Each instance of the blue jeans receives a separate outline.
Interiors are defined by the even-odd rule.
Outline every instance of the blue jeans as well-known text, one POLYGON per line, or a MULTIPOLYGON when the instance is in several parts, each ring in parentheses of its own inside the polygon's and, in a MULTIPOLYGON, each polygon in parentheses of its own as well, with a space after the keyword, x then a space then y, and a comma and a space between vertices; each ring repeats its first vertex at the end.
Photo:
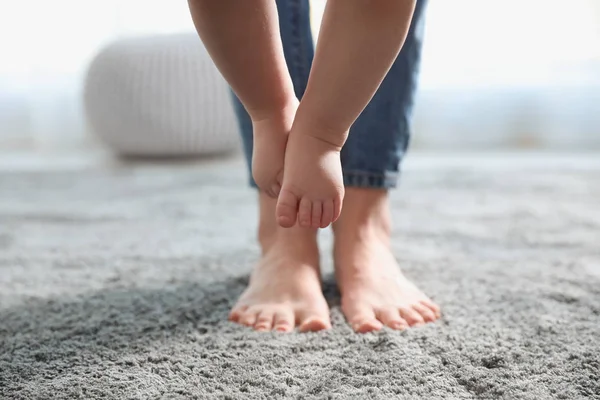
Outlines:
MULTIPOLYGON (((372 100, 351 127, 348 139, 341 152, 341 159, 345 186, 375 188, 391 188, 396 186, 402 159, 407 150, 411 131, 411 118, 420 62, 423 37, 424 13, 427 0, 417 0, 412 23, 403 48, 372 100)), ((279 16, 281 34, 285 58, 293 83, 296 96, 301 99, 305 91, 314 54, 313 41, 311 32, 308 0, 278 0, 277 5, 279 16)), ((252 153, 252 123, 241 102, 233 95, 234 106, 238 120, 246 158, 250 168, 252 153)), ((251 186, 256 186, 251 178, 251 186)))

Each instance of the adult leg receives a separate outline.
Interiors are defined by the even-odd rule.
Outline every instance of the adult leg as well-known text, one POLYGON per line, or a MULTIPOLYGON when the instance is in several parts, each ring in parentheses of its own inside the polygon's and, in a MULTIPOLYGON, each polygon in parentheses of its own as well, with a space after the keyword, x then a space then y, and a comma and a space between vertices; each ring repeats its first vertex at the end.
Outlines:
MULTIPOLYGON (((258 330, 290 331, 298 324, 300 331, 325 329, 330 327, 328 307, 322 294, 320 282, 319 257, 316 238, 316 230, 297 227, 286 229, 279 227, 275 220, 275 200, 263 194, 259 194, 259 220, 258 237, 262 252, 261 258, 254 268, 248 287, 232 310, 230 317, 233 321, 253 327, 258 330)), ((313 46, 310 24, 308 0, 278 0, 277 4, 281 34, 285 58, 297 99, 301 98, 306 87, 313 56, 313 46)), ((250 117, 237 97, 233 95, 234 106, 237 116, 249 170, 253 152, 253 125, 250 117)), ((251 186, 257 187, 252 178, 250 177, 251 186)))
POLYGON ((356 331, 363 332, 380 329, 384 324, 396 330, 433 321, 441 316, 439 308, 403 275, 390 249, 390 237, 391 223, 388 189, 396 186, 400 163, 409 143, 411 117, 420 61, 426 0, 418 0, 406 41, 399 55, 372 100, 351 128, 349 137, 341 153, 342 166, 346 193, 342 214, 334 226, 335 241, 334 254, 337 280, 342 296, 342 309, 347 319, 356 331))

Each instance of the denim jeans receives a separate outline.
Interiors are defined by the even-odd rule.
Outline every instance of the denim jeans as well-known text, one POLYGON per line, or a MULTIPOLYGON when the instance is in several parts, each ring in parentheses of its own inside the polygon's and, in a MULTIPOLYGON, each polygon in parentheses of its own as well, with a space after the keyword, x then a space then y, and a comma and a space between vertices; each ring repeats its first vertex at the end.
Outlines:
MULTIPOLYGON (((341 160, 345 186, 375 188, 391 188, 396 186, 402 159, 407 150, 411 131, 411 118, 420 62, 423 37, 424 15, 427 0, 417 0, 412 23, 403 48, 372 100, 351 127, 348 139, 341 152, 341 160)), ((285 57, 296 95, 300 100, 306 88, 314 54, 314 50, 310 24, 309 0, 277 0, 281 34, 285 57)), ((241 102, 233 94, 233 100, 243 142, 245 155, 250 167, 252 154, 252 123, 241 102)), ((251 185, 255 185, 250 177, 251 185)))

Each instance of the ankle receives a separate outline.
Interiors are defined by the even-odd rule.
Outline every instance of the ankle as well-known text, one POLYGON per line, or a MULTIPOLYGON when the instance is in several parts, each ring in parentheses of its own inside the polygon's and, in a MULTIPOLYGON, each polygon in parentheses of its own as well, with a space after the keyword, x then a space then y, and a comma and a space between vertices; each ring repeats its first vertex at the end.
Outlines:
POLYGON ((270 228, 266 229, 259 224, 258 235, 258 240, 262 253, 265 254, 275 247, 286 249, 286 251, 290 251, 293 249, 302 249, 307 251, 317 249, 317 234, 316 230, 298 227, 288 228, 284 228, 278 227, 274 230, 270 228))
POLYGON ((391 215, 388 194, 387 190, 383 190, 359 188, 347 188, 341 215, 339 219, 333 224, 333 230, 336 240, 367 240, 375 238, 388 242, 391 235, 391 215))
POLYGON ((260 108, 247 108, 247 111, 252 121, 253 125, 276 124, 288 124, 290 129, 294 118, 299 102, 295 96, 289 97, 287 97, 260 108))
POLYGON ((275 245, 284 247, 295 246, 299 248, 308 248, 317 245, 317 229, 303 228, 296 226, 289 228, 284 228, 280 227, 275 218, 275 211, 276 199, 271 198, 262 192, 259 196, 259 220, 257 237, 263 253, 267 252, 275 245))
POLYGON ((320 115, 316 112, 312 112, 305 106, 304 108, 301 103, 298 109, 292 130, 292 134, 297 134, 307 136, 316 139, 329 147, 333 150, 340 152, 348 137, 348 131, 331 123, 331 119, 320 115))

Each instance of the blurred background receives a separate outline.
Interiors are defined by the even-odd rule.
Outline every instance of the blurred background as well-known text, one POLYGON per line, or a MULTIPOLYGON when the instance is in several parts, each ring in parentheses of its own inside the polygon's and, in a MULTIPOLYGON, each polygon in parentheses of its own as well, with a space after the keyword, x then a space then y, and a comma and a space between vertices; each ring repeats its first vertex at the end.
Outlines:
MULTIPOLYGON (((585 151, 600 149, 600 0, 542 0, 431 0, 428 11, 420 90, 416 107, 414 149, 442 151, 494 150, 585 151)), ((123 40, 150 37, 195 38, 186 2, 169 0, 86 0, 22 1, 0 0, 0 45, 2 57, 0 64, 0 152, 11 153, 16 151, 57 152, 104 147, 96 127, 91 126, 83 95, 91 64, 105 47, 123 40)), ((205 104, 217 98, 221 107, 229 107, 224 82, 215 83, 214 70, 204 75, 214 83, 201 101, 205 104)), ((230 110, 220 110, 220 121, 199 127, 217 136, 223 129, 230 137, 235 127, 230 110)), ((313 15, 316 32, 324 1, 313 1, 313 15)), ((204 107, 196 109, 197 117, 190 123, 214 116, 215 112, 204 107)), ((113 71, 102 79, 114 78, 116 64, 132 68, 128 59, 112 65, 113 71)), ((125 136, 126 130, 107 134, 125 136)), ((124 55, 122 49, 111 54, 124 55)))

